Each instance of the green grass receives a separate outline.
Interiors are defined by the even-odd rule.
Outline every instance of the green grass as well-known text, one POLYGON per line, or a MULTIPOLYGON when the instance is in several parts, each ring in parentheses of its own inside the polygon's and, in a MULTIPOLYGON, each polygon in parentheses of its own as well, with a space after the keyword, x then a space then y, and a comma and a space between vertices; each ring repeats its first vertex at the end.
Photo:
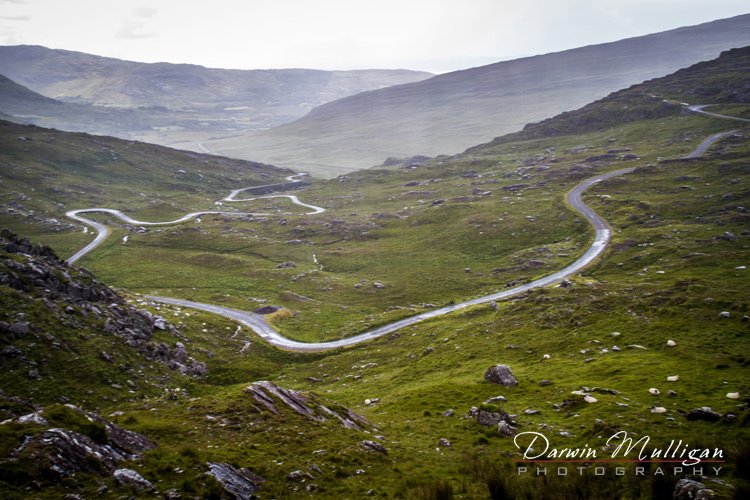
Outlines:
MULTIPOLYGON (((562 498, 651 498, 671 494, 675 477, 571 478, 517 476, 512 459, 520 457, 512 441, 466 417, 470 409, 499 394, 508 398, 499 407, 516 416, 519 431, 543 431, 557 447, 593 446, 603 457, 605 440, 616 430, 650 436, 657 447, 679 438, 697 447, 720 447, 729 459, 719 479, 747 492, 748 411, 750 284, 750 242, 747 230, 750 183, 748 129, 715 145, 703 160, 659 162, 685 155, 706 136, 737 125, 695 114, 635 122, 586 134, 492 144, 420 168, 361 171, 339 180, 317 182, 298 194, 302 200, 328 207, 328 213, 305 217, 281 199, 270 203, 289 213, 246 222, 206 216, 202 222, 150 230, 121 243, 127 229, 117 226, 111 240, 81 261, 103 281, 128 291, 136 305, 149 307, 181 327, 191 353, 210 367, 205 380, 189 379, 147 364, 136 381, 136 394, 122 397, 110 385, 129 375, 101 366, 94 353, 116 347, 97 334, 94 322, 65 340, 78 350, 76 361, 103 383, 92 383, 64 373, 64 356, 45 350, 42 381, 30 381, 14 366, 3 374, 2 389, 50 405, 63 390, 73 401, 106 415, 121 410, 117 423, 151 437, 159 446, 133 466, 163 491, 174 487, 187 495, 207 496, 217 487, 204 476, 206 461, 225 461, 264 476, 263 497, 307 496, 306 484, 287 481, 289 471, 310 470, 321 498, 356 498, 373 489, 377 495, 401 498, 485 498, 503 491, 513 498, 538 498, 553 490, 562 498), (424 303, 444 304, 501 289, 513 280, 529 280, 565 266, 590 244, 591 228, 561 202, 566 191, 586 177, 630 165, 641 167, 634 173, 593 186, 584 197, 613 227, 613 242, 600 261, 572 280, 572 287, 541 288, 491 307, 479 306, 413 326, 356 347, 308 356, 271 349, 246 329, 212 315, 142 302, 133 292, 158 293, 252 309, 263 304, 283 305, 296 313, 276 324, 286 335, 305 340, 335 339, 424 309, 424 303), (333 422, 316 423, 285 410, 278 416, 259 410, 242 390, 255 380, 271 380, 284 387, 313 392, 324 401, 360 412, 377 428, 367 433, 346 431, 333 422), (498 363, 510 365, 520 384, 506 389, 483 381, 485 368, 498 363), (685 412, 704 406, 737 418, 716 423, 686 421, 685 412), (641 160, 585 160, 617 148, 630 148, 641 160), (382 434, 387 456, 364 451, 359 442, 382 434), (572 393, 586 387, 599 402, 588 404, 572 393), (439 438, 447 438, 453 446, 438 449, 439 438), (297 262, 297 268, 276 268, 285 261, 297 262), (665 415, 650 412, 654 405, 666 407, 665 415), (727 399, 727 392, 740 392, 741 400, 727 399), (154 378, 170 392, 148 385, 154 378), (514 191, 502 187, 525 184, 514 191), (464 177, 471 170, 482 177, 464 177)), ((78 227, 53 230, 43 221, 61 211, 50 191, 21 203, 40 219, 5 214, 3 221, 67 252, 88 241, 78 227)), ((200 208, 205 196, 174 186, 175 204, 153 204, 125 197, 115 207, 154 217, 200 208)), ((40 303, 23 303, 9 292, 3 296, 5 320, 20 311, 38 318, 41 329, 54 331, 54 316, 40 303)), ((100 478, 85 476, 39 494, 51 498, 70 491, 95 493, 100 478)), ((2 450, 14 449, 25 430, 2 426, 0 435, 2 450)), ((220 197, 230 180, 217 178, 211 192, 220 197)), ((710 482, 721 498, 732 498, 728 487, 710 482)), ((18 196, 18 188, 3 188, 4 203, 18 196)), ((134 353, 122 352, 131 366, 145 363, 134 353)), ((100 194, 88 194, 79 202, 95 202, 100 194)), ((22 487, 8 486, 8 492, 21 495, 22 487)))

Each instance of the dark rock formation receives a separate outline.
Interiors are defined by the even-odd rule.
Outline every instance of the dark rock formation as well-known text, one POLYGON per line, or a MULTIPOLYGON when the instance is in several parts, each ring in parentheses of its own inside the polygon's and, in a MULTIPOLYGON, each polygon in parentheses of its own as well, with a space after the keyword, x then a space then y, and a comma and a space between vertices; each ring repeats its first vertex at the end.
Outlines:
POLYGON ((713 491, 709 489, 702 483, 688 479, 680 479, 677 483, 674 490, 672 498, 674 500, 706 500, 714 498, 713 491))
POLYGON ((714 411, 709 407, 700 407, 702 408, 697 408, 690 411, 685 415, 686 419, 690 421, 702 421, 715 422, 719 421, 723 416, 719 413, 714 411))

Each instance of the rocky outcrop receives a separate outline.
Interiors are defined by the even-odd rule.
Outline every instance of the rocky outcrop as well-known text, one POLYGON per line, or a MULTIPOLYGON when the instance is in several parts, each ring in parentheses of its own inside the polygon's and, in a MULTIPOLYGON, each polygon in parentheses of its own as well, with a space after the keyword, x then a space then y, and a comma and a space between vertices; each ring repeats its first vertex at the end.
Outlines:
POLYGON ((154 488, 151 482, 142 477, 137 471, 130 469, 118 469, 114 471, 113 476, 119 485, 131 487, 139 490, 148 491, 152 490, 154 488))
POLYGON ((709 489, 702 483, 688 479, 680 479, 677 483, 674 490, 672 498, 674 500, 708 500, 714 498, 713 491, 709 489))
POLYGON ((504 436, 514 436, 516 433, 516 425, 515 416, 507 413, 493 406, 494 407, 472 407, 469 412, 469 417, 475 419, 481 426, 488 427, 497 426, 499 433, 504 436))
MULTIPOLYGON (((0 233, 0 286, 10 287, 23 303, 41 302, 55 319, 54 330, 48 318, 41 318, 37 321, 32 315, 25 315, 22 321, 0 321, 0 339, 12 344, 14 340, 23 338, 31 334, 43 337, 52 343, 60 325, 79 331, 85 329, 96 329, 103 335, 109 335, 121 338, 124 344, 137 350, 147 358, 167 364, 171 368, 186 375, 201 376, 206 375, 206 365, 189 357, 184 345, 178 341, 174 347, 153 340, 154 331, 165 331, 181 338, 180 332, 162 317, 128 304, 118 293, 95 279, 88 271, 71 267, 57 257, 50 248, 35 244, 4 229, 0 233)), ((0 356, 21 358, 25 354, 14 346, 8 346, 0 356)), ((106 360, 111 361, 111 357, 107 352, 101 356, 106 360)), ((29 364, 33 366, 32 359, 28 359, 29 364)))
POLYGON ((377 442, 369 440, 365 440, 360 443, 367 450, 387 455, 388 453, 387 449, 381 444, 377 442))
POLYGON ((497 364, 497 365, 489 367, 484 374, 484 378, 489 382, 505 386, 506 387, 518 385, 518 381, 513 374, 509 366, 502 364, 497 364))
MULTIPOLYGON (((55 427, 39 432, 31 428, 21 444, 12 451, 6 460, 13 462, 23 462, 38 470, 38 477, 43 477, 54 482, 60 481, 79 472, 86 472, 96 474, 104 474, 115 471, 117 464, 124 461, 129 461, 139 458, 143 452, 155 447, 154 443, 142 435, 122 428, 91 412, 85 412, 78 407, 67 406, 87 420, 101 425, 105 432, 88 435, 70 429, 55 427)), ((37 419, 28 422, 38 426, 47 421, 37 419)), ((13 420, 17 423, 23 423, 23 416, 13 420)), ((39 417, 44 414, 44 410, 38 410, 39 417)))
POLYGON ((207 474, 216 479, 222 486, 226 492, 241 500, 256 498, 256 494, 260 489, 264 479, 245 468, 237 468, 226 463, 208 462, 207 464, 209 468, 207 474))
POLYGON ((329 419, 336 421, 346 428, 357 430, 364 430, 372 426, 365 418, 340 405, 322 404, 314 395, 283 388, 269 381, 259 381, 252 384, 245 389, 245 393, 249 395, 266 410, 278 416, 281 407, 285 407, 311 420, 319 422, 325 422, 329 419))

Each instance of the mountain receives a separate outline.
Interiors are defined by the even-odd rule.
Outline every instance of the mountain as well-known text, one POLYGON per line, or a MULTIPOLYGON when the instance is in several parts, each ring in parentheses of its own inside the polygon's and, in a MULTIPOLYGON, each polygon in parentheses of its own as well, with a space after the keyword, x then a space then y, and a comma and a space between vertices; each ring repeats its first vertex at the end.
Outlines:
MULTIPOLYGON (((54 50, 39 46, 2 46, 0 50, 0 73, 38 93, 62 101, 119 109, 151 108, 156 127, 162 132, 178 129, 196 129, 200 131, 244 131, 262 129, 291 121, 302 116, 311 109, 326 102, 361 92, 421 80, 433 75, 428 73, 404 70, 323 71, 306 69, 246 70, 217 69, 187 64, 154 63, 150 64, 127 61, 64 50, 54 50)), ((134 132, 128 137, 137 137, 136 131, 146 134, 150 127, 142 126, 124 132, 134 132)), ((71 117, 71 123, 75 124, 75 117, 71 117)))
POLYGON ((537 123, 527 124, 522 131, 498 137, 488 143, 467 149, 469 153, 494 145, 537 138, 586 133, 610 127, 616 124, 673 116, 685 112, 684 103, 701 103, 737 105, 750 103, 750 83, 748 79, 750 68, 750 46, 725 51, 715 60, 701 62, 664 77, 651 80, 616 92, 574 111, 565 112, 537 123))
POLYGON ((455 153, 499 135, 519 130, 525 125, 586 104, 627 86, 667 74, 700 61, 714 58, 723 50, 748 45, 750 41, 750 14, 620 41, 520 59, 444 74, 422 81, 359 94, 320 106, 295 122, 258 133, 234 136, 207 142, 205 147, 227 155, 255 159, 281 165, 290 165, 323 175, 331 176, 381 163, 388 157, 401 157, 455 153))

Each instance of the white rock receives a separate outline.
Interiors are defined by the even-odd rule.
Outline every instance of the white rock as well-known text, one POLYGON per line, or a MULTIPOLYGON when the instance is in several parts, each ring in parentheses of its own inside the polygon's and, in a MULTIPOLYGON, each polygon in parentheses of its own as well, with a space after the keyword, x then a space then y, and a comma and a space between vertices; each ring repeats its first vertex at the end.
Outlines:
POLYGON ((655 395, 655 396, 660 394, 660 390, 656 388, 650 388, 649 391, 650 394, 655 395))
POLYGON ((679 376, 677 375, 672 375, 674 376, 669 376, 667 377, 667 381, 674 382, 679 380, 679 376))
POLYGON ((736 392, 731 392, 733 393, 727 393, 726 396, 727 398, 732 399, 740 399, 740 393, 736 392))
POLYGON ((657 406, 655 406, 651 408, 651 412, 657 414, 662 414, 667 412, 667 409, 663 407, 657 406))
POLYGON ((614 337, 618 337, 622 334, 619 332, 613 332, 609 335, 611 336, 614 337))
POLYGON ((588 395, 585 395, 583 398, 585 402, 590 403, 594 403, 598 402, 598 400, 592 396, 588 395))
POLYGON ((722 318, 729 318, 731 317, 731 313, 727 311, 723 311, 718 315, 722 318))
POLYGON ((544 354, 543 357, 543 359, 550 359, 551 356, 548 354, 544 354))
POLYGON ((669 339, 666 344, 666 345, 670 347, 674 347, 678 344, 676 342, 670 339, 669 339))

